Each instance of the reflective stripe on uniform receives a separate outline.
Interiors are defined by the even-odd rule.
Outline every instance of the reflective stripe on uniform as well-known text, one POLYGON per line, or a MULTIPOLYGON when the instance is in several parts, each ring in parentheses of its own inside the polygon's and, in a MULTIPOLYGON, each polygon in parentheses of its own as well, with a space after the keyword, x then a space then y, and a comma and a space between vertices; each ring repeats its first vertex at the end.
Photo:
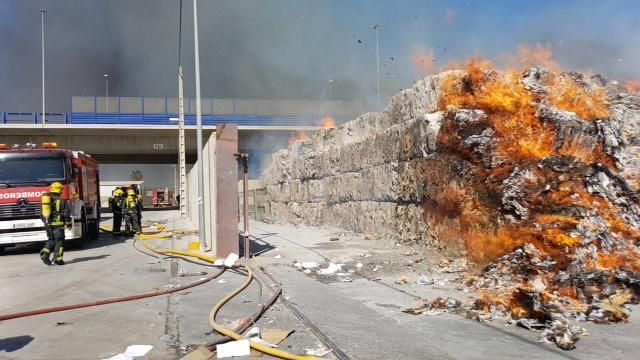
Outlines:
POLYGON ((54 219, 55 220, 50 223, 51 226, 63 226, 64 224, 62 221, 61 216, 61 212, 60 214, 62 203, 62 199, 57 198, 56 201, 55 209, 56 211, 54 219))

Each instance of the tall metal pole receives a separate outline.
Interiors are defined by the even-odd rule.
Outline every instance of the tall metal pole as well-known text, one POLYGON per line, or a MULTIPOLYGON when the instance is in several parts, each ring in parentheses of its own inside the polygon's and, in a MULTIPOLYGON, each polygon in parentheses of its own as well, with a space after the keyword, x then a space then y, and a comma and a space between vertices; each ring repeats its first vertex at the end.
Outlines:
POLYGON ((41 63, 42 69, 42 122, 43 126, 46 122, 45 103, 45 38, 44 21, 46 10, 44 9, 40 9, 41 15, 41 49, 42 65, 41 63))
POLYGON ((105 100, 106 106, 106 113, 110 112, 109 111, 109 76, 108 74, 104 74, 105 79, 106 101, 105 100))
POLYGON ((380 26, 377 24, 372 28, 375 30, 376 38, 376 73, 377 83, 376 102, 377 110, 380 110, 380 72, 379 51, 379 37, 378 30, 380 26))
POLYGON ((202 144, 202 124, 201 103, 200 80, 199 46, 198 33, 197 6, 197 0, 193 0, 194 16, 194 46, 195 68, 196 99, 197 145, 197 153, 198 195, 197 199, 198 205, 198 209, 200 248, 204 252, 206 248, 205 230, 204 203, 204 164, 202 144))
POLYGON ((178 99, 179 133, 179 155, 178 159, 179 171, 179 197, 180 215, 183 219, 187 217, 187 208, 188 202, 186 168, 186 145, 185 138, 184 107, 183 74, 181 58, 182 23, 182 9, 183 1, 179 0, 178 4, 179 8, 178 48, 178 82, 179 90, 178 99))
POLYGON ((178 82, 179 88, 178 101, 179 123, 179 160, 180 182, 179 180, 180 188, 180 202, 179 200, 181 218, 187 218, 187 204, 188 200, 187 189, 186 166, 186 154, 185 133, 184 110, 183 78, 182 66, 179 65, 178 74, 178 82))

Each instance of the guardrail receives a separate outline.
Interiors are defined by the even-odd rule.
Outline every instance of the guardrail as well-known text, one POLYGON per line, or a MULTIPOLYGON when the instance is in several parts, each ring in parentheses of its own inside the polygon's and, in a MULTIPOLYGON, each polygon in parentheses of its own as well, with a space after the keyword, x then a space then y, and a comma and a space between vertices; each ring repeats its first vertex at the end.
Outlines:
MULTIPOLYGON (((42 124, 42 114, 35 112, 0 112, 0 123, 5 124, 42 124)), ((46 123, 55 124, 69 124, 71 119, 70 113, 45 113, 45 117, 46 123)))
MULTIPOLYGON (((227 123, 233 123, 243 126, 301 126, 318 125, 323 116, 331 116, 338 123, 351 119, 360 114, 366 112, 366 106, 362 101, 320 100, 271 100, 249 99, 202 99, 202 117, 204 125, 213 125, 227 123)), ((46 124, 93 124, 154 125, 177 125, 171 118, 177 118, 177 98, 119 97, 76 96, 71 98, 70 106, 72 111, 68 113, 46 113, 46 124)), ((35 112, 0 112, 0 124, 42 124, 42 114, 35 112)), ((194 126, 196 122, 195 109, 195 100, 185 98, 185 124, 194 126)))
MULTIPOLYGON (((226 114, 214 115, 210 114, 202 116, 202 124, 208 126, 212 126, 217 124, 232 123, 242 126, 300 126, 319 125, 320 117, 311 115, 307 116, 287 116, 226 114)), ((135 114, 117 113, 113 114, 97 113, 73 113, 71 117, 71 124, 107 124, 130 125, 177 125, 177 121, 169 120, 178 118, 178 114, 135 114)), ((185 125, 196 125, 196 115, 185 115, 185 125)))

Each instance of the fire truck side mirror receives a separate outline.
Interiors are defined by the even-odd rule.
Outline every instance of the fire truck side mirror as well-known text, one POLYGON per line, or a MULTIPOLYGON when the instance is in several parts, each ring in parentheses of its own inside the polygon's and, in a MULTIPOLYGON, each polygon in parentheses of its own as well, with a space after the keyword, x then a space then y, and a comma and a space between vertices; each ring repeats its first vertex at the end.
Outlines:
POLYGON ((79 168, 75 165, 73 165, 72 168, 72 177, 75 178, 79 175, 79 168))

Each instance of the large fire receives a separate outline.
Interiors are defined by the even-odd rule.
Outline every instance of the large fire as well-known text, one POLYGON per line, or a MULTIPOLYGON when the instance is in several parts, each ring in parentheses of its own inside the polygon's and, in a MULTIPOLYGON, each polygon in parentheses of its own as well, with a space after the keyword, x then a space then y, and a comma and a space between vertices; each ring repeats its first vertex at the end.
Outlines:
MULTIPOLYGON (((604 138, 610 117, 607 93, 603 87, 590 85, 576 73, 561 74, 538 68, 525 71, 496 69, 489 61, 475 58, 466 64, 464 72, 452 72, 442 80, 439 109, 447 113, 438 137, 441 146, 440 155, 425 167, 427 200, 424 205, 426 222, 444 245, 458 247, 481 273, 482 279, 506 277, 512 280, 491 287, 476 285, 485 295, 478 303, 480 309, 499 306, 516 318, 531 318, 551 322, 552 304, 565 310, 577 306, 592 321, 618 321, 627 319, 601 307, 600 302, 632 287, 628 301, 638 301, 640 288, 624 276, 634 279, 640 270, 640 252, 635 244, 640 238, 640 197, 619 174, 618 164, 604 138), (545 311, 530 306, 534 298, 545 311)), ((521 48, 519 55, 521 60, 543 63, 558 70, 546 47, 521 48)))

